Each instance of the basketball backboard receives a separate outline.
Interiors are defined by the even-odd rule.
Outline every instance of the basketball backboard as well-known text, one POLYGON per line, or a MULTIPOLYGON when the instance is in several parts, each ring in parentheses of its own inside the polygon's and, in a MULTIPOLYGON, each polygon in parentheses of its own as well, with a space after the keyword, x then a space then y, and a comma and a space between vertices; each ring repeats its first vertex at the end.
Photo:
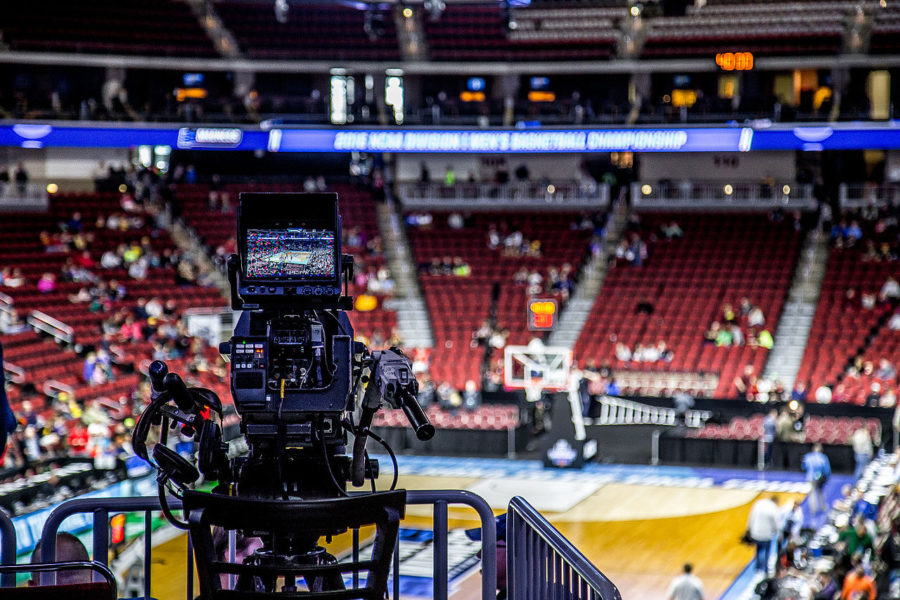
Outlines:
POLYGON ((541 350, 531 346, 505 346, 504 355, 504 381, 507 388, 525 388, 538 382, 544 390, 559 391, 567 388, 568 384, 569 371, 572 363, 572 352, 569 348, 545 346, 541 350))

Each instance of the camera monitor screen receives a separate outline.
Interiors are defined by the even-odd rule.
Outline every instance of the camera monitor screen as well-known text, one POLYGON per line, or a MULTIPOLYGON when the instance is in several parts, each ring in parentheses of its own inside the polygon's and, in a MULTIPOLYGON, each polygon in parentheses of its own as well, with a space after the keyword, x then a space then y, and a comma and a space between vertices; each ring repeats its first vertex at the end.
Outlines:
POLYGON ((274 278, 285 278, 307 280, 321 280, 333 277, 335 270, 335 232, 323 229, 308 229, 298 227, 282 229, 248 229, 247 234, 247 268, 246 275, 251 278, 269 279, 274 278))
POLYGON ((241 193, 238 212, 239 242, 243 278, 249 284, 255 285, 268 282, 273 285, 312 284, 340 285, 341 230, 337 206, 337 195, 333 193, 241 193))

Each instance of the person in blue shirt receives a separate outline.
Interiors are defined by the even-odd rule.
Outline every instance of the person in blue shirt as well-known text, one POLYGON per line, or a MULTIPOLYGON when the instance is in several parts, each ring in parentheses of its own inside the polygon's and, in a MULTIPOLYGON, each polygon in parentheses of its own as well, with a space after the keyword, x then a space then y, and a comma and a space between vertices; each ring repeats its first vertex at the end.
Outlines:
POLYGON ((811 514, 816 514, 827 510, 824 499, 823 490, 825 484, 831 475, 831 469, 830 462, 827 456, 823 452, 822 444, 817 443, 813 445, 812 451, 808 453, 803 457, 802 464, 802 470, 806 473, 807 479, 811 486, 810 497, 810 508, 811 514))

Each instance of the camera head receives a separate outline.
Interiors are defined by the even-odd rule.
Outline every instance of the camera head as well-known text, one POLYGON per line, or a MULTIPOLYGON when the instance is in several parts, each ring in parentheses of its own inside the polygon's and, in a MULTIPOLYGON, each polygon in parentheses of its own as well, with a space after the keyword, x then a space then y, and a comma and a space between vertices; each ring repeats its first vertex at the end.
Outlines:
POLYGON ((337 195, 333 193, 242 193, 237 214, 239 255, 229 259, 229 276, 232 292, 232 308, 249 310, 268 310, 298 306, 350 310, 353 300, 342 292, 352 274, 352 256, 341 254, 341 225, 337 195))

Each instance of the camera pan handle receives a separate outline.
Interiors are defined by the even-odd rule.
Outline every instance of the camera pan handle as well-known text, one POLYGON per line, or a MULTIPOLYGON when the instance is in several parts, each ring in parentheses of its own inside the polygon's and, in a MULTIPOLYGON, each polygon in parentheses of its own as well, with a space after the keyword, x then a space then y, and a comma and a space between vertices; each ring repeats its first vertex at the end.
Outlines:
POLYGON ((414 395, 405 390, 401 390, 398 395, 401 403, 401 407, 418 439, 422 441, 427 441, 433 438, 436 430, 421 407, 414 395))

